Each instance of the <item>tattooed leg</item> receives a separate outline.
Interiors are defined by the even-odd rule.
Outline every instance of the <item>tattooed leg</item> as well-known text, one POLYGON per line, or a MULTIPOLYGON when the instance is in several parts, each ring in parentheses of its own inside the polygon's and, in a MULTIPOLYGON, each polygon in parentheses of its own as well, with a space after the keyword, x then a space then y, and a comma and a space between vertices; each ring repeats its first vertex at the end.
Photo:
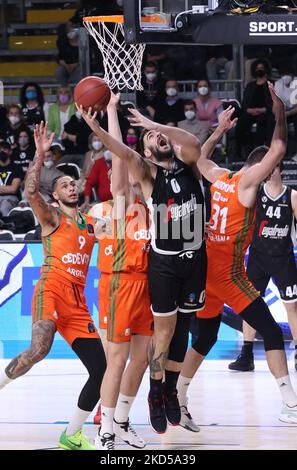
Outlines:
POLYGON ((23 375, 30 370, 32 366, 43 359, 49 352, 51 348, 56 330, 56 326, 54 322, 50 320, 39 320, 32 325, 32 339, 30 348, 25 351, 12 360, 8 365, 5 370, 6 375, 11 379, 15 379, 18 377, 23 375))
POLYGON ((150 372, 151 378, 156 379, 162 379, 168 354, 169 346, 174 333, 176 322, 177 314, 166 317, 154 317, 154 334, 151 340, 149 348, 148 356, 150 368, 150 372))

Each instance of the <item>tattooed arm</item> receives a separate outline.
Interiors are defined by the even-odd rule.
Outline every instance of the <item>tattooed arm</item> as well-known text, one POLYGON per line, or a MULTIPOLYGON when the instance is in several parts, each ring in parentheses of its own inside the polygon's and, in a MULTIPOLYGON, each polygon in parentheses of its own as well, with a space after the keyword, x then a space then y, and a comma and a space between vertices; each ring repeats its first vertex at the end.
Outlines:
POLYGON ((42 228, 42 235, 47 236, 59 226, 59 219, 57 211, 45 201, 39 191, 40 183, 40 174, 45 152, 49 150, 53 140, 54 134, 47 138, 47 125, 42 123, 34 129, 34 137, 36 148, 36 155, 33 164, 30 165, 25 182, 25 191, 27 199, 42 228))

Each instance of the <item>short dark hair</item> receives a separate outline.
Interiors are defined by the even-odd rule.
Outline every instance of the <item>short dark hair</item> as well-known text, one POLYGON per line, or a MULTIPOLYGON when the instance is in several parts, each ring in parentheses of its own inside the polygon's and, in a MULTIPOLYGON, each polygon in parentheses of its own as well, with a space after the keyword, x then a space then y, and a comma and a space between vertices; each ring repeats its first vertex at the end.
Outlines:
POLYGON ((64 175, 60 175, 54 178, 52 182, 52 193, 55 192, 57 184, 59 180, 60 179, 68 175, 62 174, 64 175))
POLYGON ((148 63, 147 61, 144 65, 144 68, 149 67, 153 67, 157 69, 158 69, 158 64, 156 62, 150 61, 148 63))
POLYGON ((183 104, 185 108, 186 105, 193 105, 196 110, 197 108, 197 106, 194 100, 185 100, 183 104))
POLYGON ((244 166, 250 167, 262 161, 262 160, 268 151, 269 149, 269 147, 265 145, 263 145, 255 148, 249 155, 246 161, 244 166))
POLYGON ((140 134, 139 139, 139 149, 141 156, 145 157, 144 156, 144 148, 145 150, 144 142, 144 138, 147 134, 150 131, 147 129, 143 129, 140 134))

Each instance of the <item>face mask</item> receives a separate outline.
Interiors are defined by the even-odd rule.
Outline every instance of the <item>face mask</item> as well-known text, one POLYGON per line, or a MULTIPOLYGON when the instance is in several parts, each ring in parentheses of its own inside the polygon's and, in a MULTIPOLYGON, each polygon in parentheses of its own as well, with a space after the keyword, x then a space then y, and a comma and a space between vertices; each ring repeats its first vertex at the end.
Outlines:
POLYGON ((61 104, 67 104, 69 102, 70 98, 69 96, 64 94, 60 94, 59 96, 59 100, 61 104))
POLYGON ((282 78, 282 80, 285 85, 289 85, 291 83, 292 79, 293 78, 289 75, 284 75, 282 78))
POLYGON ((155 78, 157 77, 157 74, 155 73, 148 73, 145 75, 148 81, 152 81, 156 79, 155 78))
POLYGON ((67 34, 68 39, 74 39, 76 38, 78 34, 77 31, 69 31, 67 34))
POLYGON ((105 160, 110 161, 112 160, 112 152, 110 150, 106 150, 104 153, 104 156, 105 160))
POLYGON ((209 88, 205 86, 203 87, 199 87, 198 89, 198 93, 202 96, 204 96, 208 95, 209 91, 209 88))
POLYGON ((187 110, 189 111, 185 111, 185 116, 187 120, 191 120, 194 119, 194 118, 196 115, 195 111, 187 110))
POLYGON ((266 75, 266 71, 261 69, 259 69, 255 71, 255 76, 258 78, 262 78, 266 75))
POLYGON ((77 119, 81 120, 82 118, 82 114, 78 111, 76 111, 75 114, 77 118, 77 119))
POLYGON ((24 146, 28 145, 29 141, 30 140, 26 137, 20 137, 18 141, 18 142, 20 146, 24 146))
POLYGON ((123 5, 123 0, 116 0, 117 5, 120 7, 124 6, 123 5))
POLYGON ((51 160, 47 161, 44 162, 44 166, 49 169, 53 167, 54 166, 54 162, 51 160))
POLYGON ((137 136, 133 135, 127 135, 126 140, 128 145, 135 145, 137 142, 138 141, 137 136))
POLYGON ((19 123, 20 121, 20 117, 16 116, 8 116, 9 122, 10 120, 11 125, 15 125, 19 123))
POLYGON ((93 149, 98 151, 102 149, 103 145, 101 141, 93 141, 92 144, 93 149))
POLYGON ((32 100, 37 98, 37 92, 33 90, 30 90, 26 92, 25 95, 28 100, 32 100))
POLYGON ((166 93, 169 97, 173 97, 177 95, 177 93, 178 93, 176 89, 172 87, 166 89, 166 93))

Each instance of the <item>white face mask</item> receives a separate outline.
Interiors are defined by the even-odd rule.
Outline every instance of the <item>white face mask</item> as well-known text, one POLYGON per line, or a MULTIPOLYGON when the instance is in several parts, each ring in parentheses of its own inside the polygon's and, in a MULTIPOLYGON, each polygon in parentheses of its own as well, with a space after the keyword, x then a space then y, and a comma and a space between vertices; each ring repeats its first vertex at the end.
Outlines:
POLYGON ((104 153, 104 156, 105 160, 110 161, 112 160, 112 152, 110 150, 106 150, 104 153))
POLYGON ((124 6, 123 5, 123 0, 116 0, 117 5, 120 7, 124 6))
POLYGON ((20 117, 16 116, 15 116, 11 115, 13 116, 8 116, 8 118, 11 124, 14 125, 18 124, 20 121, 20 117))
POLYGON ((204 96, 208 95, 209 91, 209 88, 207 87, 199 87, 198 89, 198 93, 202 96, 204 96))
POLYGON ((293 78, 289 75, 284 75, 283 77, 282 75, 282 80, 285 85, 289 85, 291 83, 292 79, 293 78))
POLYGON ((148 81, 152 81, 156 79, 155 78, 157 77, 157 74, 155 73, 148 73, 147 72, 146 77, 148 81))
POLYGON ((166 89, 166 94, 170 97, 175 97, 177 94, 178 93, 176 89, 172 87, 166 89))
POLYGON ((92 144, 93 149, 97 151, 101 150, 103 146, 102 142, 100 141, 93 141, 92 144))
POLYGON ((82 118, 82 114, 78 111, 76 111, 75 114, 77 118, 77 119, 81 120, 82 118))
POLYGON ((185 116, 187 120, 191 120, 195 118, 196 114, 195 111, 191 110, 187 110, 189 111, 185 111, 185 116))
POLYGON ((49 169, 53 167, 54 165, 54 164, 53 160, 49 160, 44 162, 44 166, 49 169))

